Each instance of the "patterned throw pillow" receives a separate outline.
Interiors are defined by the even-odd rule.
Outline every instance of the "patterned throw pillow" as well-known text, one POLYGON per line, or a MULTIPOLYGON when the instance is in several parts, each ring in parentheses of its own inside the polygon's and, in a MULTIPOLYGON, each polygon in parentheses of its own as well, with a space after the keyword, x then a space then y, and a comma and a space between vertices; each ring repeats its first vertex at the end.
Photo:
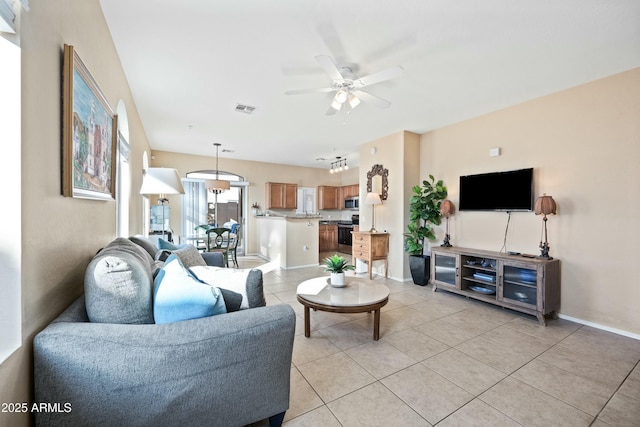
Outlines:
POLYGON ((207 265, 200 253, 193 245, 184 245, 175 250, 170 251, 179 257, 181 262, 186 268, 190 268, 196 266, 205 266, 207 265))
POLYGON ((228 312, 227 311, 221 291, 217 288, 200 281, 189 272, 182 264, 176 254, 172 254, 166 261, 163 268, 157 274, 154 281, 154 297, 153 308, 154 318, 156 324, 168 323, 211 316, 228 312))
POLYGON ((241 294, 243 298, 240 309, 244 309, 265 306, 266 302, 264 296, 262 271, 257 269, 247 269, 225 268, 206 266, 196 266, 190 268, 191 272, 200 280, 218 288, 230 290, 241 294))

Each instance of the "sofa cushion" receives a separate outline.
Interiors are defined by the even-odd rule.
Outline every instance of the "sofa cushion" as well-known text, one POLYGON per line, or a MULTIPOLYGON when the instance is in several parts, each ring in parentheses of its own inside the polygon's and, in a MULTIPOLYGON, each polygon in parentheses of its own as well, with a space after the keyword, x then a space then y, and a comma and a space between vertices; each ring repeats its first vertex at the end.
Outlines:
POLYGON ((95 255, 86 268, 84 285, 87 314, 91 322, 125 324, 138 324, 153 323, 153 316, 152 293, 153 289, 152 266, 153 260, 146 251, 126 238, 117 238, 95 255))
POLYGON ((146 250, 152 258, 155 258, 156 254, 158 251, 158 247, 154 243, 154 242, 143 236, 137 235, 129 237, 129 240, 146 250))
POLYGON ((263 280, 261 270, 255 269, 246 269, 224 268, 205 266, 195 266, 191 268, 192 273, 200 280, 217 287, 234 291, 241 294, 243 297, 241 309, 258 307, 266 305, 263 289, 263 280))
POLYGON ((156 276, 154 283, 154 301, 153 305, 154 319, 157 324, 174 322, 211 316, 227 312, 224 300, 220 290, 200 281, 185 268, 176 254, 171 254, 156 276))
POLYGON ((205 266, 207 265, 200 253, 193 245, 189 244, 182 246, 175 250, 171 250, 171 252, 179 257, 181 262, 186 268, 190 268, 194 266, 205 266))

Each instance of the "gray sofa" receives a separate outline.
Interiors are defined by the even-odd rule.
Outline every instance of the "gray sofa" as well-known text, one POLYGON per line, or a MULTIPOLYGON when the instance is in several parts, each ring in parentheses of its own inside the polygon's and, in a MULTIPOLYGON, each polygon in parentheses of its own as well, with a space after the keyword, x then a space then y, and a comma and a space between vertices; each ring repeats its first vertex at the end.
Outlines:
POLYGON ((127 324, 90 322, 84 295, 34 338, 34 372, 35 402, 58 404, 57 411, 36 412, 36 426, 243 426, 269 418, 271 425, 280 425, 289 404, 291 358, 295 325, 295 314, 289 305, 280 305, 257 307, 214 316, 162 324, 127 324))

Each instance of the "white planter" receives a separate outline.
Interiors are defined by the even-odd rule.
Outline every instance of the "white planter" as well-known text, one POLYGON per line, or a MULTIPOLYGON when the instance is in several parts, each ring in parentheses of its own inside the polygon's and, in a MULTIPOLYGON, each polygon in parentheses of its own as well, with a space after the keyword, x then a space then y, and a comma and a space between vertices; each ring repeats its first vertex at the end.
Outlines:
POLYGON ((344 287, 345 285, 345 276, 344 272, 340 273, 331 273, 330 282, 333 287, 344 287))

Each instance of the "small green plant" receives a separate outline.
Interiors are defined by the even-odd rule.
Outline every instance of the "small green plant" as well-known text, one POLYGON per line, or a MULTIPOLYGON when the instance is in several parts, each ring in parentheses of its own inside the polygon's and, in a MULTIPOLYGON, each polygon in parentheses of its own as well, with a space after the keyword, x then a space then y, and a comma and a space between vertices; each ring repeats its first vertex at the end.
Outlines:
POLYGON ((351 270, 354 270, 355 268, 353 265, 349 264, 346 259, 336 254, 332 256, 324 259, 325 271, 333 273, 340 273, 351 270))
POLYGON ((405 237, 405 251, 411 255, 422 255, 424 248, 424 239, 435 240, 435 236, 432 225, 440 225, 442 215, 440 211, 441 203, 448 195, 447 189, 442 180, 435 181, 434 175, 429 175, 430 181, 424 180, 421 186, 417 185, 412 188, 413 195, 410 200, 410 220, 405 237))

